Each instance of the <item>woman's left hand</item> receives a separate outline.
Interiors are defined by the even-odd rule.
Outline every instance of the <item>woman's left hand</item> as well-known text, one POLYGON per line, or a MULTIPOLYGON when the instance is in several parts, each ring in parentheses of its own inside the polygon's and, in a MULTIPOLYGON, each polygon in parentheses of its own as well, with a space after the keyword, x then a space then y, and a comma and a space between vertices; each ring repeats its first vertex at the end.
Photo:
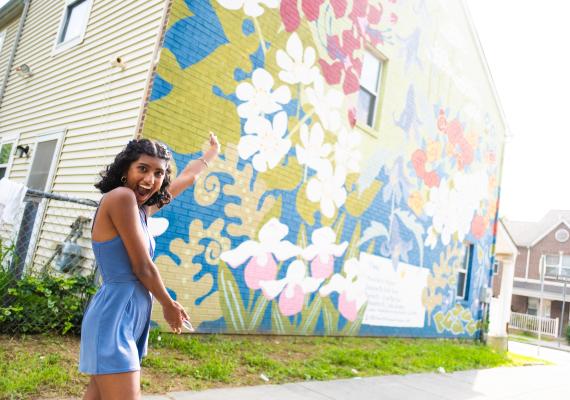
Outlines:
POLYGON ((221 147, 217 137, 214 133, 210 131, 209 143, 210 145, 210 149, 213 153, 215 157, 216 156, 218 155, 220 151, 220 147, 221 147))

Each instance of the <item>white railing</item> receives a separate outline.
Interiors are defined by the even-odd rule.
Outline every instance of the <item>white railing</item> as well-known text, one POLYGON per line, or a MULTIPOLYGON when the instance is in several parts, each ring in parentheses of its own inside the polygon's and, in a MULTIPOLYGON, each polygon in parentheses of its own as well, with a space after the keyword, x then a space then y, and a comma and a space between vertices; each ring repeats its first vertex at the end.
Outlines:
MULTIPOLYGON (((526 314, 511 312, 510 323, 509 322, 510 327, 521 330, 526 331, 537 333, 539 332, 539 317, 537 316, 526 314)), ((559 318, 551 318, 543 317, 542 319, 541 328, 542 334, 551 336, 558 337, 559 318)))

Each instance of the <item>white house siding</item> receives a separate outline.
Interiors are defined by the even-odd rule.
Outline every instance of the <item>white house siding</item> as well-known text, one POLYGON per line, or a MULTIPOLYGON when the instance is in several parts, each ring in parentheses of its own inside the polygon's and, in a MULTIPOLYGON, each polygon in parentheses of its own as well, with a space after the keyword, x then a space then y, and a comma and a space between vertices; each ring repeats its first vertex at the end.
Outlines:
MULTIPOLYGON (((93 186, 98 173, 136 133, 137 124, 162 18, 166 0, 123 0, 94 0, 83 42, 65 52, 55 53, 53 49, 65 4, 63 0, 32 0, 13 65, 28 64, 34 75, 27 79, 14 74, 10 75, 0 111, 0 135, 16 132, 20 134, 19 144, 30 145, 32 157, 15 159, 10 175, 11 180, 25 183, 29 174, 35 142, 40 134, 64 132, 59 158, 50 188, 52 192, 83 198, 97 199, 101 196, 93 186), (111 65, 110 61, 120 56, 128 66, 124 71, 111 65)), ((35 261, 39 263, 52 254, 57 243, 61 242, 70 231, 70 225, 78 215, 92 216, 93 208, 55 201, 51 201, 46 210, 35 261)), ((85 256, 92 257, 88 241, 81 242, 85 249, 85 256)))
POLYGON ((18 27, 19 23, 19 18, 17 17, 5 25, 0 27, 0 35, 5 35, 0 49, 0 84, 3 82, 5 75, 10 55, 13 45, 18 27))

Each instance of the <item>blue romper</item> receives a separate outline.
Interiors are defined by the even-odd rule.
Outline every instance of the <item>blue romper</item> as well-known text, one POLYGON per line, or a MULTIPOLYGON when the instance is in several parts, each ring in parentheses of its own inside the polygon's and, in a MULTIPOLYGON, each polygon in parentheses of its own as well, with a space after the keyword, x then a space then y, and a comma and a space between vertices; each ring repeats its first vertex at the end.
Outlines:
MULTIPOLYGON (((81 332, 81 337, 79 371, 90 375, 128 372, 140 370, 141 357, 146 356, 152 303, 152 296, 133 273, 126 249, 121 238, 118 236, 110 240, 102 242, 92 241, 92 248, 103 279, 103 284, 92 299, 84 315, 81 332)), ((139 208, 141 224, 149 245, 150 254, 153 258, 155 243, 148 230, 145 211, 139 208)))

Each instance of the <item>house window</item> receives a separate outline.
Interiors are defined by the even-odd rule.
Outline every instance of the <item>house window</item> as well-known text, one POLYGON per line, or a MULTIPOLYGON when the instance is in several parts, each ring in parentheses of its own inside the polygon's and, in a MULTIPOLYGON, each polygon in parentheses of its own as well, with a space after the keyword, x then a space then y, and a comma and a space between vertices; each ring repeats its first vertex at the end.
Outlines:
POLYGON ((65 8, 56 40, 56 49, 67 49, 80 43, 83 39, 86 29, 93 0, 66 0, 65 8))
POLYGON ((536 316, 538 313, 539 303, 539 299, 535 298, 528 298, 528 303, 527 314, 536 316))
POLYGON ((16 139, 16 135, 10 135, 0 139, 0 179, 6 176, 7 177, 9 173, 9 168, 11 164, 13 157, 16 139))
POLYGON ((383 66, 384 62, 378 57, 365 50, 363 61, 357 105, 357 120, 364 123, 370 127, 374 127, 378 106, 378 101, 381 85, 381 80, 383 66))
POLYGON ((467 244, 462 264, 460 266, 457 272, 457 298, 467 300, 469 289, 470 274, 473 256, 474 244, 467 244))
POLYGON ((570 255, 554 255, 550 254, 545 256, 545 276, 554 278, 559 277, 563 277, 570 278, 570 255))

